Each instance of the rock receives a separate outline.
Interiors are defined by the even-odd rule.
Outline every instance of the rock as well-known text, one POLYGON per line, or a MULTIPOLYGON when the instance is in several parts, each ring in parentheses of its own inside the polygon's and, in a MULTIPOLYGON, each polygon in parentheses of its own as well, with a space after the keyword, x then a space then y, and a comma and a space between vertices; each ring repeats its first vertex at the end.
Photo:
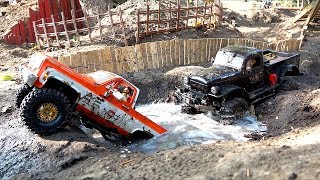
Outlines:
POLYGON ((6 106, 5 106, 2 108, 0 113, 3 114, 12 112, 12 106, 8 105, 6 106))
POLYGON ((288 180, 294 180, 298 178, 296 177, 298 177, 296 173, 291 173, 288 178, 288 180))

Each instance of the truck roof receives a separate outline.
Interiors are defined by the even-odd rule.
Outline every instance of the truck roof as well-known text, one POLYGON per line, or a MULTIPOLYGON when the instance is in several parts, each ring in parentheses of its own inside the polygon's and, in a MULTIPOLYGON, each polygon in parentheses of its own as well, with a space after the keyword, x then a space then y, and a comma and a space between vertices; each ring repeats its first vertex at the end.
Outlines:
POLYGON ((231 45, 233 46, 228 46, 221 49, 220 51, 230 52, 244 56, 245 56, 249 53, 252 52, 259 51, 261 50, 251 47, 245 46, 231 45))

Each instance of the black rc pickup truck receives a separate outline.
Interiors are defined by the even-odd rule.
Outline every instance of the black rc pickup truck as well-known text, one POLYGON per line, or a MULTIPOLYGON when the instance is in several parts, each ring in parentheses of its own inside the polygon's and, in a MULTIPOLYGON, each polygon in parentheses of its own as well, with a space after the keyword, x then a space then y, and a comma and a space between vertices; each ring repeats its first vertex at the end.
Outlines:
POLYGON ((281 52, 277 52, 270 50, 260 50, 255 48, 243 46, 229 46, 219 50, 215 57, 212 61, 213 63, 211 67, 205 68, 196 75, 184 78, 184 85, 176 90, 176 96, 182 104, 182 111, 186 113, 194 113, 211 112, 226 116, 238 118, 244 115, 249 108, 249 105, 261 99, 268 97, 273 94, 280 85, 284 76, 291 76, 300 74, 299 68, 300 54, 294 54, 281 52))

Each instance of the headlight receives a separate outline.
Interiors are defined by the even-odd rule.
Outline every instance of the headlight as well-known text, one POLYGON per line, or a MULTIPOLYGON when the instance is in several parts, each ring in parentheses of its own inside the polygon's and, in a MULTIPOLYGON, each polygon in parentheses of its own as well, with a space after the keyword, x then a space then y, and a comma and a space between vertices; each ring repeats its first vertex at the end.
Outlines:
POLYGON ((218 94, 219 92, 219 87, 218 86, 215 86, 211 87, 211 93, 214 94, 218 94))
POLYGON ((36 54, 32 55, 28 64, 28 65, 33 71, 39 68, 44 60, 46 59, 46 56, 42 54, 36 54))
POLYGON ((189 82, 190 78, 188 77, 184 77, 184 84, 189 84, 189 82))

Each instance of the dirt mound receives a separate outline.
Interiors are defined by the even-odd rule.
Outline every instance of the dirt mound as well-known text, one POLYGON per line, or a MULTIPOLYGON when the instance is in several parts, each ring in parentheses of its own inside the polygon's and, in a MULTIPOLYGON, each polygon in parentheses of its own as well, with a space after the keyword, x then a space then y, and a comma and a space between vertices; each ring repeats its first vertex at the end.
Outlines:
POLYGON ((0 25, 1 23, 0 32, 0 37, 4 35, 4 34, 11 29, 8 29, 14 25, 14 24, 18 23, 19 20, 23 20, 23 18, 25 18, 29 17, 29 8, 33 8, 33 9, 37 8, 37 0, 23 0, 18 3, 12 4, 6 7, 2 7, 1 11, 4 12, 5 12, 3 16, 0 16, 0 25))
POLYGON ((269 132, 274 135, 282 134, 293 130, 297 128, 314 126, 320 123, 320 107, 318 102, 319 98, 320 78, 315 75, 303 75, 305 76, 289 77, 285 78, 283 87, 281 89, 278 95, 272 98, 268 99, 263 103, 257 106, 256 110, 257 112, 258 119, 267 124, 269 132))

